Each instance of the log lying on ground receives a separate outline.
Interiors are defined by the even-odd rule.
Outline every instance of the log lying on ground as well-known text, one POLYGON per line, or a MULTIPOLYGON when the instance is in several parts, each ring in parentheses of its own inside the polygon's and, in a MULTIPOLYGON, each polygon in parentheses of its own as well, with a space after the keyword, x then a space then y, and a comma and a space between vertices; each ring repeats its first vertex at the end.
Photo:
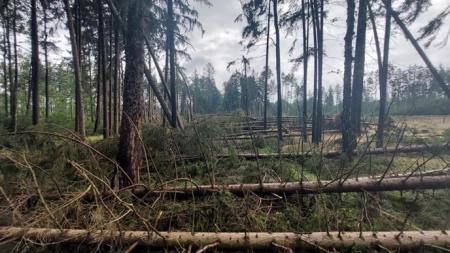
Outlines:
POLYGON ((134 193, 138 196, 150 195, 164 193, 175 193, 182 196, 202 195, 206 195, 219 192, 228 192, 239 195, 247 192, 251 192, 257 194, 288 194, 300 193, 307 194, 330 193, 359 192, 368 191, 366 192, 394 191, 424 189, 443 189, 450 188, 450 175, 442 175, 438 176, 401 176, 387 177, 382 179, 377 177, 373 178, 365 177, 357 179, 349 179, 340 181, 336 180, 332 181, 317 181, 295 182, 274 183, 252 184, 240 184, 218 185, 213 186, 209 185, 188 186, 176 187, 168 187, 161 190, 155 190, 150 192, 144 188, 134 189, 134 193))
MULTIPOLYGON (((387 148, 376 148, 368 150, 366 152, 355 150, 352 154, 356 156, 365 154, 368 155, 379 155, 397 153, 404 153, 402 154, 410 153, 433 152, 441 152, 450 150, 450 145, 433 145, 429 146, 425 145, 414 145, 412 146, 399 147, 398 149, 389 147, 387 148)), ((273 153, 259 154, 257 155, 253 153, 239 153, 237 154, 221 154, 214 156, 218 159, 225 159, 233 157, 249 160, 264 159, 277 159, 280 157, 278 153, 273 153)), ((299 160, 308 158, 314 155, 311 153, 297 154, 295 153, 281 154, 282 159, 299 160)), ((203 160, 203 156, 182 156, 176 159, 179 161, 192 162, 196 161, 203 160)), ((342 153, 339 151, 330 151, 321 155, 325 158, 332 159, 341 157, 342 153)), ((318 152, 316 155, 320 155, 318 152)))
MULTIPOLYGON (((344 182, 338 181, 307 181, 301 182, 268 183, 258 184, 240 184, 218 185, 213 186, 209 185, 192 185, 157 188, 151 190, 141 186, 127 190, 127 192, 131 191, 137 198, 145 198, 151 196, 158 196, 161 194, 173 194, 179 199, 187 199, 196 196, 207 196, 215 193, 228 192, 240 196, 250 192, 261 195, 270 194, 289 195, 297 193, 305 194, 357 192, 368 191, 368 192, 406 190, 445 189, 450 188, 450 169, 442 169, 440 170, 432 170, 414 174, 388 175, 380 182, 380 177, 364 177, 348 179, 344 182)), ((45 200, 54 201, 61 200, 62 195, 56 194, 44 195, 45 200)), ((31 195, 28 200, 30 206, 35 205, 39 199, 39 195, 31 195)), ((95 196, 90 193, 83 196, 82 200, 90 202, 95 200, 95 196)), ((113 194, 109 193, 105 193, 104 198, 113 198, 113 194)))
POLYGON ((17 241, 24 238, 44 243, 75 243, 93 245, 122 242, 120 243, 127 245, 136 243, 140 245, 154 248, 187 247, 201 248, 207 246, 230 250, 249 249, 265 249, 285 247, 291 249, 347 249, 355 247, 362 248, 375 248, 382 247, 390 249, 415 249, 425 246, 450 247, 450 231, 405 231, 401 233, 397 231, 381 232, 340 232, 315 232, 307 234, 301 234, 288 232, 278 233, 251 232, 245 233, 222 233, 200 232, 196 233, 188 232, 162 232, 132 231, 90 230, 72 229, 23 228, 17 227, 0 227, 0 237, 2 241, 8 240, 17 241))
MULTIPOLYGON (((254 136, 249 135, 231 136, 227 136, 219 139, 219 140, 228 141, 246 140, 259 139, 263 139, 278 138, 278 134, 269 134, 265 135, 252 135, 254 136)), ((300 137, 303 135, 299 132, 293 132, 284 134, 283 135, 284 138, 289 138, 300 137)), ((323 130, 322 133, 325 134, 333 134, 341 132, 338 130, 333 130, 331 129, 329 130, 323 130)))

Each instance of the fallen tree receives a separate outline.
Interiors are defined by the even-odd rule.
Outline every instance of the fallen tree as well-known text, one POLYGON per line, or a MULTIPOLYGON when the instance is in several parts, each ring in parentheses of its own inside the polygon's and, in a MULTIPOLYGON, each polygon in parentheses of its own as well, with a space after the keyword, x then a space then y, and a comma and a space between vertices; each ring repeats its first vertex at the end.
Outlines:
MULTIPOLYGON (((228 192, 240 196, 246 193, 253 193, 259 195, 277 194, 278 195, 307 194, 334 193, 359 192, 404 191, 402 190, 450 189, 450 169, 445 169, 441 170, 434 170, 426 172, 412 174, 390 175, 383 177, 365 177, 337 180, 293 182, 253 184, 203 185, 196 185, 191 180, 189 185, 179 186, 162 186, 150 189, 143 185, 139 185, 131 187, 124 192, 130 192, 135 196, 142 199, 152 196, 168 195, 173 195, 178 199, 187 199, 196 196, 206 196, 217 193, 228 192)), ((27 201, 29 206, 34 206, 39 200, 39 195, 30 195, 27 201)), ((62 196, 58 194, 44 195, 44 199, 51 201, 61 200, 62 196)), ((95 200, 95 195, 91 193, 83 194, 82 200, 90 202, 95 200)), ((104 199, 115 198, 119 193, 104 192, 101 197, 104 199)))
MULTIPOLYGON (((262 139, 277 138, 278 136, 279 135, 269 132, 265 133, 238 134, 228 135, 221 138, 218 140, 230 141, 241 140, 262 139)), ((293 132, 285 131, 285 132, 282 137, 300 137, 302 136, 300 132, 293 132)), ((341 131, 339 130, 335 130, 331 129, 329 130, 323 130, 322 133, 325 134, 329 134, 338 133, 341 131)), ((310 130, 307 131, 311 132, 310 130)))
POLYGON ((415 249, 425 246, 444 247, 450 247, 450 231, 406 231, 400 232, 396 231, 382 232, 316 232, 304 234, 285 232, 280 233, 248 232, 233 233, 183 232, 124 231, 100 230, 65 229, 33 228, 9 227, 0 227, 0 237, 2 241, 16 241, 24 239, 45 243, 79 243, 93 245, 113 243, 121 243, 127 245, 137 244, 154 248, 178 247, 211 248, 216 248, 232 250, 247 249, 259 249, 282 248, 286 250, 301 249, 346 249, 355 247, 362 248, 415 249))
POLYGON ((166 187, 160 190, 156 189, 151 191, 143 188, 134 189, 133 191, 137 196, 141 196, 165 193, 175 193, 178 195, 192 196, 193 195, 205 195, 220 192, 229 192, 235 194, 242 194, 248 192, 259 194, 289 194, 300 193, 307 194, 330 193, 359 192, 399 191, 404 190, 431 189, 443 189, 450 188, 450 175, 414 176, 406 175, 381 178, 379 177, 364 177, 357 179, 322 181, 288 182, 280 183, 244 184, 214 185, 195 185, 172 187, 166 187))
MULTIPOLYGON (((363 155, 379 155, 397 153, 411 153, 434 152, 439 152, 448 151, 450 147, 449 145, 415 145, 411 146, 408 146, 396 148, 395 147, 381 148, 376 148, 363 151, 356 150, 352 152, 354 156, 363 155)), ((296 160, 301 160, 312 157, 314 155, 320 155, 325 158, 329 159, 338 158, 343 154, 339 151, 330 151, 325 153, 315 153, 309 152, 303 153, 287 153, 281 154, 281 158, 285 159, 296 160)), ((245 153, 240 153, 236 154, 224 154, 214 155, 218 159, 225 159, 233 157, 249 160, 264 159, 279 159, 280 155, 277 153, 267 153, 263 154, 245 153)), ((202 156, 182 156, 177 158, 179 161, 192 162, 202 160, 205 158, 202 156)))

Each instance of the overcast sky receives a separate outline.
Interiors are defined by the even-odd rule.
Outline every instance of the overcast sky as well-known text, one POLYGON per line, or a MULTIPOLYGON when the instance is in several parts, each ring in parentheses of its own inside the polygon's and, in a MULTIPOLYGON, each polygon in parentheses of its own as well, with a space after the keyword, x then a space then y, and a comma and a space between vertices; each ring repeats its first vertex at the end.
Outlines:
MULTIPOLYGON (((216 70, 216 81, 219 89, 223 90, 223 82, 227 80, 231 74, 226 68, 227 63, 240 57, 244 54, 252 57, 251 67, 259 72, 263 69, 265 49, 264 45, 257 47, 250 52, 246 52, 239 43, 241 39, 241 34, 244 24, 233 21, 241 11, 241 5, 239 0, 210 0, 213 6, 209 7, 201 5, 197 7, 200 20, 203 24, 205 31, 203 35, 198 31, 191 34, 191 42, 195 49, 189 49, 193 60, 184 64, 190 74, 195 70, 201 72, 204 66, 210 61, 216 70)), ((331 4, 326 6, 330 20, 337 20, 333 22, 326 22, 324 32, 324 48, 326 55, 324 62, 324 86, 342 84, 343 56, 345 25, 346 14, 345 9, 346 5, 344 0, 330 0, 331 4)), ((409 42, 405 40, 399 28, 395 25, 394 36, 391 41, 391 64, 401 67, 406 67, 413 64, 422 64, 421 59, 409 42)), ((287 36, 285 31, 282 31, 281 48, 281 67, 283 72, 287 73, 294 71, 298 78, 301 78, 301 69, 295 69, 289 61, 293 56, 289 55, 288 51, 295 37, 301 38, 300 33, 287 36)), ((433 4, 414 24, 408 27, 414 34, 418 34, 418 30, 448 5, 448 0, 432 0, 433 4)), ((443 47, 431 47, 425 50, 435 65, 450 66, 450 44, 443 47)), ((372 29, 368 30, 366 64, 367 62, 367 71, 374 70, 376 66, 376 56, 372 33, 372 29)), ((270 61, 271 69, 275 70, 275 51, 272 44, 270 61)), ((383 20, 379 20, 378 34, 382 41, 384 34, 383 20)), ((298 56, 300 52, 298 48, 294 56, 298 56)), ((450 24, 444 28, 450 28, 450 24)))

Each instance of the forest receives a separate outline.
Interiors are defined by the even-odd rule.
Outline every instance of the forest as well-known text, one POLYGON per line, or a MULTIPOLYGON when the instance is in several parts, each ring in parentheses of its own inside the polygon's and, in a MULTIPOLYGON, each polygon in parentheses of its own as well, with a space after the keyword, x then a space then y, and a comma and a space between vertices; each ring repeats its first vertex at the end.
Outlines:
POLYGON ((450 2, 444 0, 0 0, 0 252, 327 252, 450 252, 450 64, 449 60, 450 2))

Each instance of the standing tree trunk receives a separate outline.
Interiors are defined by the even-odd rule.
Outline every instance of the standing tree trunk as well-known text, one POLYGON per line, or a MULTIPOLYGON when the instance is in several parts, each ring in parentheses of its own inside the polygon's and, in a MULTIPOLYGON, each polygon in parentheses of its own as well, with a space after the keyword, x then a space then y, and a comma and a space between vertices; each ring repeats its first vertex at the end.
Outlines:
POLYGON ((109 116, 108 114, 109 122, 109 134, 111 135, 115 135, 115 133, 113 127, 114 124, 113 119, 114 118, 113 113, 113 99, 114 95, 113 84, 114 78, 113 65, 114 67, 113 60, 113 42, 114 38, 113 36, 114 30, 113 26, 114 24, 112 15, 110 15, 109 24, 110 24, 109 29, 109 53, 108 51, 109 57, 109 69, 108 94, 108 103, 109 111, 108 109, 109 116))
MULTIPOLYGON (((379 54, 380 64, 379 73, 380 97, 379 112, 377 133, 377 137, 376 146, 380 148, 383 146, 384 140, 384 129, 386 113, 387 91, 389 56, 390 39, 391 31, 391 17, 390 8, 386 8, 385 27, 384 46, 383 53, 383 57, 381 60, 381 51, 379 54)), ((369 9, 375 33, 376 29, 373 14, 371 8, 369 9)), ((391 6, 391 0, 386 0, 386 5, 391 6)), ((379 52, 381 50, 380 46, 377 46, 379 52)))
POLYGON ((357 137, 360 133, 361 127, 360 128, 361 117, 363 86, 364 81, 365 59, 366 28, 367 14, 367 0, 360 0, 360 4, 358 12, 358 22, 356 39, 355 52, 355 62, 354 66, 352 94, 351 101, 352 99, 351 114, 351 141, 350 146, 352 149, 356 148, 357 142, 357 137))
POLYGON ((120 69, 121 54, 120 45, 120 34, 118 22, 115 22, 114 35, 114 49, 115 53, 114 74, 114 85, 113 89, 114 91, 113 96, 114 104, 113 102, 114 107, 113 112, 113 130, 115 135, 118 135, 119 123, 119 101, 118 101, 120 85, 119 75, 120 69))
POLYGON ((87 63, 88 71, 87 69, 89 81, 89 90, 88 88, 89 94, 88 93, 89 98, 89 107, 90 121, 93 122, 94 122, 94 98, 93 90, 92 77, 92 67, 91 52, 92 50, 90 45, 88 45, 87 59, 87 63))
POLYGON ((267 18, 268 16, 267 26, 266 45, 265 72, 264 101, 264 129, 267 129, 267 116, 268 96, 268 89, 269 69, 269 59, 270 39, 270 29, 271 9, 270 0, 268 3, 268 13, 267 18))
MULTIPOLYGON (((8 6, 5 6, 6 18, 5 34, 6 42, 5 46, 6 46, 8 62, 8 72, 5 72, 5 79, 6 77, 4 84, 4 101, 5 117, 7 117, 9 110, 9 104, 8 89, 11 87, 12 83, 12 64, 11 57, 12 53, 11 51, 10 30, 11 29, 10 12, 8 6), (8 84, 9 82, 9 86, 8 88, 8 84)), ((6 65, 6 57, 5 59, 5 67, 6 65)))
POLYGON ((80 65, 79 50, 75 32, 75 28, 73 23, 69 0, 64 0, 64 4, 67 17, 72 51, 74 72, 75 78, 75 130, 80 136, 85 136, 84 117, 82 98, 82 90, 80 77, 81 73, 80 65))
POLYGON ((311 8, 312 19, 313 33, 314 55, 314 72, 313 93, 313 97, 312 120, 312 142, 318 145, 317 138, 317 133, 318 129, 317 120, 317 116, 318 94, 318 37, 318 18, 316 18, 317 12, 317 0, 313 0, 313 3, 310 4, 311 8))
POLYGON ((276 43, 276 69, 277 91, 277 116, 278 138, 278 151, 280 155, 281 153, 281 146, 283 140, 282 125, 282 101, 281 78, 281 70, 280 41, 280 37, 278 19, 278 0, 273 0, 274 25, 275 29, 276 43))
POLYGON ((16 0, 13 1, 14 7, 13 22, 12 27, 13 25, 13 35, 14 57, 14 80, 10 87, 10 109, 11 121, 10 126, 11 130, 15 132, 17 129, 17 98, 18 76, 18 63, 17 40, 17 26, 16 22, 17 18, 17 5, 16 0))
MULTIPOLYGON (((165 61, 164 74, 164 78, 161 77, 161 80, 164 79, 164 82, 167 84, 167 83, 169 79, 169 47, 168 36, 169 38, 168 32, 166 32, 166 36, 165 53, 165 61)), ((169 97, 169 93, 166 85, 164 90, 164 101, 166 101, 169 97)), ((162 123, 164 128, 166 126, 166 117, 164 117, 165 114, 162 109, 162 113, 163 121, 162 123)), ((170 117, 170 119, 167 119, 168 121, 172 121, 171 120, 171 115, 167 115, 170 117)))
POLYGON ((38 30, 37 11, 36 0, 31 0, 31 72, 32 70, 31 79, 32 101, 32 124, 35 125, 39 124, 39 107, 40 109, 39 102, 39 43, 38 30))
POLYGON ((323 73, 323 40, 324 4, 323 0, 320 1, 320 6, 317 4, 318 0, 314 0, 314 9, 313 16, 315 20, 314 25, 315 23, 315 38, 316 44, 315 57, 317 71, 316 69, 315 73, 316 77, 315 78, 317 85, 317 93, 316 88, 314 89, 315 93, 315 110, 313 114, 314 115, 313 138, 313 143, 317 144, 321 141, 322 129, 322 122, 323 114, 322 103, 323 91, 322 87, 323 73))
POLYGON ((177 102, 176 83, 176 79, 175 52, 176 54, 175 45, 175 25, 173 5, 173 0, 167 0, 168 14, 168 39, 169 53, 170 75, 170 80, 171 110, 172 108, 171 115, 171 123, 172 127, 176 128, 178 126, 177 121, 177 102))
MULTIPOLYGON (((7 27, 8 27, 7 31, 7 35, 8 55, 8 71, 9 87, 5 82, 5 104, 6 114, 7 116, 9 111, 10 113, 10 108, 7 108, 10 106, 10 102, 8 102, 9 98, 8 94, 8 90, 10 90, 14 80, 13 79, 13 64, 12 57, 13 57, 11 41, 11 15, 12 14, 8 14, 8 18, 7 27)), ((9 13, 9 9, 8 12, 9 13)))
POLYGON ((45 70, 45 118, 47 122, 49 118, 49 71, 48 52, 48 48, 47 41, 48 43, 47 18, 47 5, 46 1, 43 1, 44 5, 43 7, 44 17, 44 50, 45 70))
MULTIPOLYGON (((7 98, 6 90, 8 81, 8 75, 7 62, 8 52, 7 39, 8 35, 6 21, 3 27, 4 28, 3 39, 3 78, 5 93, 5 103, 6 101, 7 102, 6 98, 7 98)), ((4 108, 5 112, 5 116, 6 116, 8 112, 7 108, 8 108, 6 103, 4 108)))
POLYGON ((96 111, 94 127, 93 133, 97 133, 98 130, 100 125, 100 117, 102 110, 101 82, 101 60, 100 43, 97 43, 97 71, 96 76, 97 74, 96 83, 96 111))
POLYGON ((107 139, 110 135, 109 119, 108 102, 108 87, 106 75, 106 56, 105 49, 104 30, 104 26, 103 7, 102 0, 97 0, 98 22, 98 40, 100 53, 101 69, 102 91, 102 98, 103 120, 103 137, 107 139))
POLYGON ((249 117, 249 96, 248 91, 249 93, 248 87, 247 68, 248 64, 248 60, 244 55, 242 59, 242 60, 244 67, 243 71, 244 73, 243 79, 242 77, 240 81, 241 83, 242 95, 243 99, 242 103, 243 103, 246 117, 249 117))
POLYGON ((145 60, 144 57, 144 40, 142 32, 143 28, 143 10, 142 1, 138 0, 130 0, 128 10, 126 42, 125 46, 126 62, 123 98, 123 112, 117 161, 123 170, 120 182, 120 187, 125 187, 133 184, 139 182, 139 169, 141 165, 143 157, 143 151, 141 146, 140 137, 142 129, 144 104, 143 97, 143 80, 145 60))
POLYGON ((353 51, 353 40, 355 21, 355 1, 351 0, 347 0, 347 26, 345 38, 344 67, 343 94, 343 111, 341 115, 342 131, 342 149, 344 153, 348 153, 352 151, 350 146, 351 130, 351 103, 352 81, 352 73, 353 51))
POLYGON ((302 126, 302 136, 304 141, 308 141, 307 130, 307 90, 308 64, 309 54, 308 50, 309 40, 309 18, 306 17, 307 13, 306 9, 305 0, 302 0, 302 7, 303 13, 302 17, 303 39, 303 95, 303 99, 302 126))

